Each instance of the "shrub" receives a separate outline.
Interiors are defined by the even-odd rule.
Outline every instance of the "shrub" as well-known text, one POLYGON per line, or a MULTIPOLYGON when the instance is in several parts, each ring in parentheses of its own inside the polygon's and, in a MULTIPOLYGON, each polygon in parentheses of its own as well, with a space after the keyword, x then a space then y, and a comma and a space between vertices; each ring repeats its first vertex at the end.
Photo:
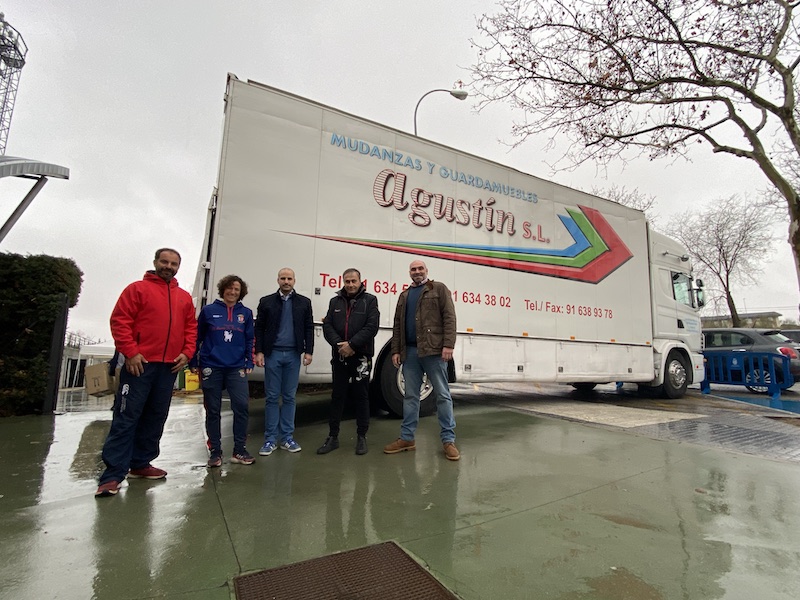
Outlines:
POLYGON ((0 255, 0 416, 28 414, 39 411, 45 398, 50 356, 50 347, 54 328, 65 294, 69 308, 76 305, 80 292, 83 273, 72 259, 37 255, 27 256, 5 253, 0 255))

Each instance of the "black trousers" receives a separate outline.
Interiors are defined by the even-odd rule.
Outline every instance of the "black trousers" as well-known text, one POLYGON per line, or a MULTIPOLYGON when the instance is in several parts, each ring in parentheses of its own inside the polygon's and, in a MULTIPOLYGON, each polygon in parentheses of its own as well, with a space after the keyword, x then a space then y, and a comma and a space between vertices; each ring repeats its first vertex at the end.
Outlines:
POLYGON ((329 420, 329 436, 338 437, 343 413, 348 397, 354 401, 356 412, 357 435, 365 436, 369 427, 369 376, 371 368, 371 359, 352 357, 343 362, 337 358, 332 359, 333 386, 329 420))

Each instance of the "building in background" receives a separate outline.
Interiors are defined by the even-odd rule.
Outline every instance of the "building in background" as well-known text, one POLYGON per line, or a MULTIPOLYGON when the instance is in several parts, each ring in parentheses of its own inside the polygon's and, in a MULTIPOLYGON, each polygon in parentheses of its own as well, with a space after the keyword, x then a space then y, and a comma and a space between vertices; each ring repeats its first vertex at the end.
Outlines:
MULTIPOLYGON (((780 329, 780 321, 783 314, 776 312, 756 312, 752 313, 738 313, 741 321, 740 327, 749 328, 773 328, 780 329)), ((732 321, 730 315, 714 315, 701 318, 702 328, 717 328, 732 327, 732 321)))

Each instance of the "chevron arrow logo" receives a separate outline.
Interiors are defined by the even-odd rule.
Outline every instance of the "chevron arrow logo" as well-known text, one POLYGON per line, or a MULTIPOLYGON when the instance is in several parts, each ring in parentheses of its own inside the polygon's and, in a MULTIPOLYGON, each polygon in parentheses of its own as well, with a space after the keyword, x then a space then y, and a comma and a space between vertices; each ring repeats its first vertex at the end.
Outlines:
POLYGON ((578 205, 579 210, 567 209, 568 215, 558 215, 573 240, 572 244, 562 249, 541 248, 503 247, 479 245, 393 241, 313 235, 309 237, 436 258, 536 274, 596 284, 633 257, 632 253, 598 210, 578 205))

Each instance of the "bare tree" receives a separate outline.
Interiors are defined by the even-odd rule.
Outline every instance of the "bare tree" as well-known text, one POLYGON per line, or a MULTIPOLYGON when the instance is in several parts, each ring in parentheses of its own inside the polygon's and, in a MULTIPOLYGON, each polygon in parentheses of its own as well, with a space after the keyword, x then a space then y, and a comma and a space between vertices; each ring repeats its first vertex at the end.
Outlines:
MULTIPOLYGON (((797 158, 797 155, 792 148, 788 147, 784 140, 777 140, 773 154, 774 160, 779 167, 782 173, 796 190, 800 190, 800 162, 797 158)), ((771 187, 762 191, 760 201, 765 210, 769 210, 773 211, 780 217, 784 219, 787 217, 787 204, 777 188, 771 187)))
POLYGON ((630 159, 629 149, 652 158, 685 156, 692 145, 705 144, 713 151, 755 161, 788 210, 789 234, 800 284, 800 202, 797 173, 800 162, 800 136, 797 69, 800 64, 800 0, 501 0, 498 13, 479 18, 478 60, 473 67, 473 85, 482 105, 500 100, 522 110, 526 119, 511 128, 520 143, 529 137, 546 132, 551 140, 564 135, 571 142, 564 159, 571 166, 590 160, 603 164, 615 158, 630 159))
POLYGON ((745 285, 757 283, 757 275, 762 271, 765 259, 775 241, 772 229, 774 222, 764 218, 764 213, 758 205, 741 201, 736 195, 728 198, 715 201, 703 209, 677 215, 667 224, 666 233, 682 242, 692 257, 698 274, 718 284, 732 319, 733 326, 740 327, 740 320, 732 293, 732 286, 737 283, 745 285))
POLYGON ((637 189, 639 188, 629 189, 624 186, 619 186, 613 184, 608 188, 592 187, 591 193, 595 195, 641 211, 645 213, 649 222, 653 225, 657 221, 658 217, 653 208, 656 201, 656 196, 645 194, 637 189))

